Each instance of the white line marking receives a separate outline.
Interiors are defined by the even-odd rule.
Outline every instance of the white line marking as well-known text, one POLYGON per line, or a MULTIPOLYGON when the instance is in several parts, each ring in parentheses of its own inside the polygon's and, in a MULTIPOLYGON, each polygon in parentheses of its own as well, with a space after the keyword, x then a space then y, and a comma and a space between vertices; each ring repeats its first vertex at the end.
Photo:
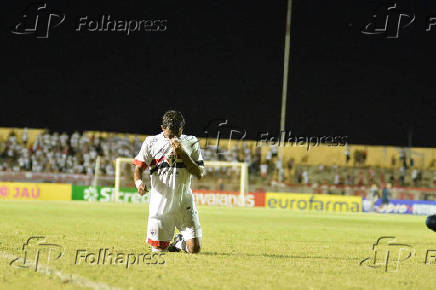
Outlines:
MULTIPOLYGON (((101 290, 99 289, 118 290, 122 288, 117 288, 101 282, 96 282, 88 279, 79 275, 73 274, 66 274, 62 272, 43 264, 38 263, 38 273, 42 273, 48 275, 53 275, 58 277, 63 282, 70 282, 82 287, 86 287, 101 290)), ((10 261, 17 258, 17 256, 12 255, 8 253, 0 251, 0 257, 7 259, 10 261)), ((35 261, 30 261, 30 265, 35 264, 35 261)))

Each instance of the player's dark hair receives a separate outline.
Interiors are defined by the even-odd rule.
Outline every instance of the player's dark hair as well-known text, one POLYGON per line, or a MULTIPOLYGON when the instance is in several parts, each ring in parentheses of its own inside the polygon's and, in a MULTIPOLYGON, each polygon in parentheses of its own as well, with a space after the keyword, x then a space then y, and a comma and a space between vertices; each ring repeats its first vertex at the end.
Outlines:
POLYGON ((162 126, 169 129, 174 132, 179 132, 180 128, 184 128, 185 122, 185 120, 181 112, 173 110, 168 110, 170 111, 165 112, 162 119, 162 126))

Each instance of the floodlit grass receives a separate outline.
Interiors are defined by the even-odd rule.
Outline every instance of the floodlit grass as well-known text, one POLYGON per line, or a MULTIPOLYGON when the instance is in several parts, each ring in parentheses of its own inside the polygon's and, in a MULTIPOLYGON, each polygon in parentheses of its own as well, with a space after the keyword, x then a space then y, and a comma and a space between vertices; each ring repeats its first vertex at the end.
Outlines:
MULTIPOLYGON (((147 208, 143 205, 76 202, 50 202, 0 201, 0 289, 24 288, 29 289, 75 289, 85 286, 110 287, 126 289, 261 289, 280 289, 284 288, 305 289, 433 289, 436 264, 424 264, 427 249, 436 249, 436 234, 426 229, 423 216, 411 216, 364 214, 341 214, 289 211, 260 208, 232 208, 200 207, 199 212, 204 235, 202 252, 196 256, 182 253, 165 253, 158 262, 163 264, 147 264, 143 261, 126 269, 126 264, 113 265, 90 265, 81 260, 79 265, 75 264, 77 250, 98 254, 99 250, 107 248, 113 255, 149 253, 150 249, 145 244, 147 208), (11 256, 23 257, 22 244, 31 236, 45 236, 46 242, 62 245, 64 254, 60 259, 50 261, 49 266, 71 278, 34 271, 32 267, 20 269, 18 261, 10 267, 11 256), (363 259, 372 255, 371 245, 381 236, 395 236, 399 242, 413 246, 417 255, 400 263, 398 272, 385 272, 383 268, 373 268, 358 265, 363 259), (76 275, 99 284, 80 284, 76 275)), ((46 264, 47 258, 45 250, 41 250, 39 263, 46 264)), ((29 257, 33 259, 37 246, 28 249, 29 257)), ((398 254, 394 250, 390 255, 398 254)))

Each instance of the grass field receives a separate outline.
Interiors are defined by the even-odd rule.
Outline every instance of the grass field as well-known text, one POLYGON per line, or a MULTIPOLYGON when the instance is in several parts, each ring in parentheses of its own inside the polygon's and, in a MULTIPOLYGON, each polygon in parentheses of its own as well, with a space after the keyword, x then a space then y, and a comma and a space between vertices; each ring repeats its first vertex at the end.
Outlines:
MULTIPOLYGON (((214 288, 235 289, 279 289, 283 288, 306 289, 433 289, 436 264, 424 264, 427 249, 436 249, 436 234, 426 229, 423 216, 411 216, 364 214, 333 214, 276 210, 260 208, 232 208, 200 207, 199 212, 203 230, 203 248, 201 254, 165 253, 156 264, 132 264, 127 270, 125 264, 94 265, 85 263, 75 264, 77 250, 84 250, 88 253, 98 253, 99 249, 108 248, 113 254, 146 253, 150 250, 144 243, 147 211, 145 205, 72 202, 48 202, 0 201, 0 289, 76 289, 81 287, 98 288, 145 289, 210 289, 214 288), (412 246, 417 252, 414 256, 400 263, 398 272, 385 272, 383 267, 373 268, 359 264, 363 259, 372 255, 371 245, 381 236, 395 236, 399 242, 412 246), (19 261, 10 265, 14 257, 23 257, 22 244, 31 236, 45 236, 46 242, 62 245, 64 255, 60 258, 49 262, 49 270, 42 271, 47 260, 45 250, 41 250, 38 273, 34 271, 34 265, 27 268, 19 267, 19 261)), ((36 248, 45 249, 42 245, 28 248, 28 257, 35 257, 36 248)))

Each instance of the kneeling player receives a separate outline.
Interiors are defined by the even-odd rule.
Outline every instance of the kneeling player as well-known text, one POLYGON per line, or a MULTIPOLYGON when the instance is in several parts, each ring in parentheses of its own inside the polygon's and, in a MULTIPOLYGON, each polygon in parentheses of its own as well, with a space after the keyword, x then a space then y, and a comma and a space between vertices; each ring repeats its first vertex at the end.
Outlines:
POLYGON ((185 251, 191 253, 199 253, 201 246, 202 232, 196 207, 193 200, 191 185, 192 174, 200 179, 205 175, 204 164, 197 137, 182 135, 185 122, 182 113, 175 111, 168 111, 164 114, 161 127, 163 132, 155 136, 148 136, 143 143, 140 151, 133 161, 135 166, 134 179, 140 196, 146 193, 146 187, 142 180, 142 175, 145 168, 149 167, 151 183, 147 237, 147 241, 152 247, 152 251, 185 251), (181 233, 174 238, 174 242, 170 244, 176 227, 181 233))

